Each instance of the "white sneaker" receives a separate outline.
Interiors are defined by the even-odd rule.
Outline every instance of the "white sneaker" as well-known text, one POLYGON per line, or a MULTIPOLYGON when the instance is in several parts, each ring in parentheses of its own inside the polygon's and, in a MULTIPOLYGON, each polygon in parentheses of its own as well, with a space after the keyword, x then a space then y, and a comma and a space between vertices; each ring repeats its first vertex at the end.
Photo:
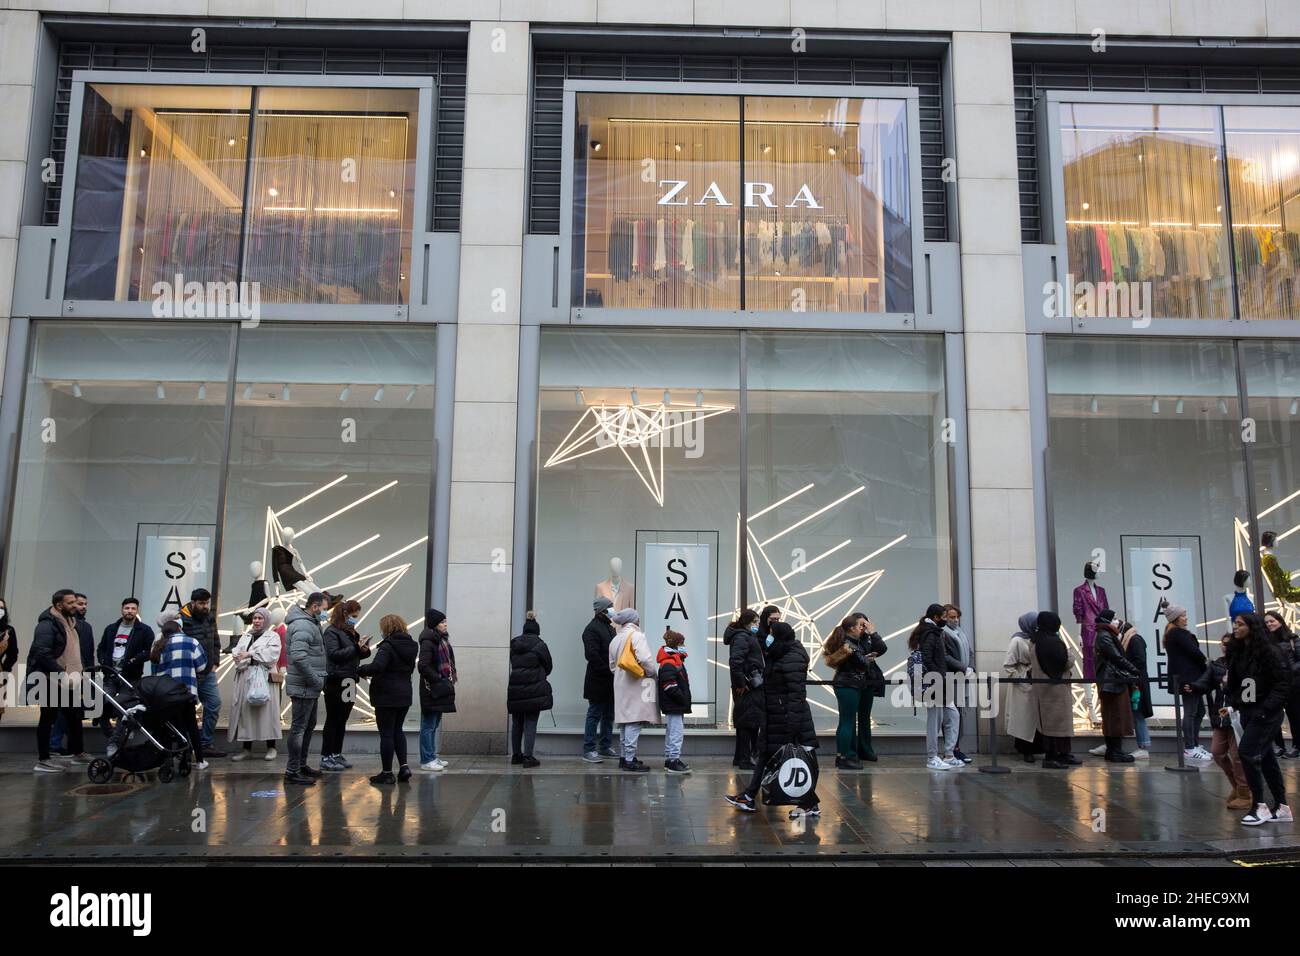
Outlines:
POLYGON ((1293 822, 1293 815, 1288 805, 1284 804, 1279 806, 1277 810, 1272 813, 1271 822, 1293 822))
POLYGON ((67 771, 66 767, 51 760, 38 761, 33 767, 33 771, 37 773, 62 773, 67 771))
POLYGON ((1212 756, 1200 746, 1193 748, 1188 748, 1183 751, 1185 759, 1201 761, 1206 760, 1211 760, 1212 756))
POLYGON ((1257 826, 1269 822, 1273 819, 1273 815, 1266 804, 1261 803, 1257 805, 1255 809, 1247 813, 1240 821, 1243 825, 1250 826, 1257 826))
POLYGON ((933 770, 944 771, 951 769, 950 765, 938 756, 929 757, 926 764, 927 769, 933 770))
POLYGON ((1087 752, 1094 756, 1104 756, 1107 749, 1106 745, 1104 743, 1091 749, 1087 752))
POLYGON ((229 758, 233 761, 242 761, 246 759, 250 756, 250 751, 241 749, 229 758))
POLYGON ((278 755, 276 748, 273 747, 268 749, 264 757, 265 760, 270 761, 275 760, 278 755))
POLYGON ((446 760, 440 757, 436 758, 436 760, 442 767, 444 770, 449 765, 449 761, 446 760))
POLYGON ((436 760, 435 760, 420 764, 420 770, 428 772, 440 772, 445 768, 436 760))
POLYGON ((1138 749, 1132 752, 1132 756, 1136 759, 1149 759, 1150 755, 1148 750, 1144 749, 1138 749))
POLYGON ((954 755, 942 758, 944 763, 950 768, 956 769, 964 767, 965 763, 954 755))
POLYGON ((205 770, 209 769, 209 761, 204 760, 192 765, 192 769, 197 770, 205 770))

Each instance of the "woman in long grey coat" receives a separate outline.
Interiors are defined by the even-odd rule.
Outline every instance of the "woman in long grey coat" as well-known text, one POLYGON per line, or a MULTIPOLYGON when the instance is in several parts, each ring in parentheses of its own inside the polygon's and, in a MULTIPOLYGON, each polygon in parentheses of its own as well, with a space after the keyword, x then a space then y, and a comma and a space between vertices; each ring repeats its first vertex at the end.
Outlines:
POLYGON ((254 741, 261 740, 267 743, 266 759, 273 760, 277 757, 276 744, 281 736, 281 684, 270 680, 270 674, 277 669, 281 651, 281 638, 272 625, 270 613, 263 607, 252 612, 250 628, 241 638, 233 651, 236 667, 228 737, 231 742, 243 742, 243 749, 231 758, 239 761, 250 755, 254 741), (266 679, 270 699, 260 704, 254 704, 247 699, 249 685, 259 667, 266 679))
MULTIPOLYGON (((1028 763, 1034 762, 1034 755, 1043 751, 1040 729, 1037 720, 1037 709, 1034 704, 1032 684, 1009 683, 1007 687, 1006 704, 1006 731, 1014 740, 1016 749, 1028 763)), ((1003 677, 1022 678, 1030 676, 1031 664, 1031 643, 1030 636, 1036 624, 1038 612, 1027 612, 1018 619, 1019 630, 1012 635, 1002 669, 1003 677)))

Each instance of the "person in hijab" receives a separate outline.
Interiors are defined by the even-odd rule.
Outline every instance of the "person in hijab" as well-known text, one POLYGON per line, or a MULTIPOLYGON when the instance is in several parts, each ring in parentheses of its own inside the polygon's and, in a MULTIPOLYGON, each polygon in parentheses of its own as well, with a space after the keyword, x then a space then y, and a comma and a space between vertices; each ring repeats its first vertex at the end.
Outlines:
POLYGON ((657 722, 659 718, 656 686, 657 662, 639 625, 640 619, 636 609, 628 608, 615 612, 611 619, 618 631, 608 645, 608 660, 614 683, 615 722, 619 725, 622 754, 619 763, 619 770, 631 772, 649 772, 649 767, 637 758, 637 747, 641 730, 645 724, 657 722), (637 665, 643 673, 639 676, 619 665, 624 650, 629 644, 637 665))
POLYGON ((772 625, 781 620, 781 612, 779 608, 774 605, 768 605, 764 607, 759 616, 759 631, 758 631, 760 642, 765 645, 768 643, 767 638, 769 637, 772 625))
POLYGON ((264 740, 267 748, 265 759, 274 760, 277 756, 276 744, 281 736, 281 713, 280 684, 269 681, 269 673, 277 666, 281 652, 281 638, 272 626, 269 611, 264 607, 252 611, 250 627, 242 636, 234 648, 235 674, 228 739, 242 744, 243 748, 231 758, 236 761, 245 759, 252 754, 253 741, 264 740), (262 671, 269 695, 268 699, 256 704, 248 699, 248 691, 258 668, 262 671))
MULTIPOLYGON (((1025 683, 1008 683, 1006 702, 1006 732, 1013 737, 1015 749, 1027 763, 1034 763, 1036 754, 1043 753, 1045 749, 1033 697, 1033 685, 1025 683)), ((1003 677, 1017 679, 1029 676, 1031 668, 1031 637, 1037 622, 1037 611, 1032 611, 1021 615, 1018 620, 1018 630, 1012 635, 1002 669, 1003 677)))
MULTIPOLYGON (((1038 725, 1042 733, 1046 750, 1043 768, 1062 769, 1082 762, 1071 754, 1071 738, 1073 734, 1073 715, 1071 686, 1067 683, 1044 683, 1031 684, 1033 704, 1038 725)), ((1060 634, 1061 620, 1055 612, 1041 610, 1036 617, 1034 629, 1030 634, 1030 677, 1047 681, 1059 681, 1069 676, 1076 661, 1060 634)))

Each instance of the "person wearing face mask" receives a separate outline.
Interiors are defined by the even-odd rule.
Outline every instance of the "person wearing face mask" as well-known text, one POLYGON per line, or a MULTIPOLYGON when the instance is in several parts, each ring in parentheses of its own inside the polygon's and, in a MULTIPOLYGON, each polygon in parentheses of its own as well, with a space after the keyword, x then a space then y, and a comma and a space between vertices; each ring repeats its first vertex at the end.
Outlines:
POLYGON ((772 604, 764 607, 759 616, 759 636, 765 646, 770 646, 768 639, 772 625, 781 619, 781 610, 772 604))
POLYGON ((360 636, 357 630, 362 605, 356 600, 339 600, 330 611, 323 637, 326 659, 326 674, 323 694, 326 714, 322 735, 321 766, 322 771, 339 772, 352 767, 342 754, 347 722, 354 705, 359 663, 371 655, 370 636, 360 636))
POLYGON ((322 631, 318 622, 325 604, 325 594, 314 592, 308 596, 305 607, 292 606, 286 617, 288 652, 288 669, 286 687, 292 707, 288 746, 289 758, 284 781, 296 785, 313 785, 322 772, 309 767, 308 760, 316 721, 318 702, 324 686, 327 664, 322 631))
POLYGON ((280 684, 269 681, 269 672, 277 666, 281 650, 281 639, 273 628, 269 611, 265 608, 259 608, 252 612, 250 625, 235 646, 232 655, 236 663, 228 738, 231 742, 242 743, 242 748, 233 755, 232 760, 242 760, 251 755, 254 740, 266 741, 266 760, 273 760, 277 755, 276 745, 281 735, 281 717, 280 684), (249 689, 255 680, 266 685, 268 698, 258 703, 249 699, 249 689))
POLYGON ((19 655, 19 649, 16 631, 10 622, 7 609, 7 602, 0 598, 0 718, 4 716, 5 709, 4 705, 6 685, 12 679, 10 675, 19 655))
POLYGON ((759 634, 759 614, 751 608, 746 608, 725 629, 723 641, 729 648, 729 668, 732 692, 732 722, 735 728, 736 742, 733 767, 744 770, 754 770, 757 753, 759 733, 763 723, 765 708, 764 674, 765 664, 763 641, 759 634))

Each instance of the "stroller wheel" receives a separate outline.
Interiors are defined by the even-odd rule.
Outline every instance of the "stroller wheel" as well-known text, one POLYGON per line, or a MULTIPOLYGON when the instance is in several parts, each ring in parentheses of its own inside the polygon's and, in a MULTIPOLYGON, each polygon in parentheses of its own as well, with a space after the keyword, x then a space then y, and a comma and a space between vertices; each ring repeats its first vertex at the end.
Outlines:
POLYGON ((189 759, 183 759, 178 766, 178 773, 180 777, 185 778, 190 776, 192 771, 192 766, 189 759))
POLYGON ((166 760, 158 769, 158 777, 161 783, 169 783, 174 779, 175 771, 171 760, 166 760))
POLYGON ((109 782, 113 774, 113 767, 105 758, 96 758, 88 765, 87 769, 88 777, 93 783, 102 784, 109 782))

